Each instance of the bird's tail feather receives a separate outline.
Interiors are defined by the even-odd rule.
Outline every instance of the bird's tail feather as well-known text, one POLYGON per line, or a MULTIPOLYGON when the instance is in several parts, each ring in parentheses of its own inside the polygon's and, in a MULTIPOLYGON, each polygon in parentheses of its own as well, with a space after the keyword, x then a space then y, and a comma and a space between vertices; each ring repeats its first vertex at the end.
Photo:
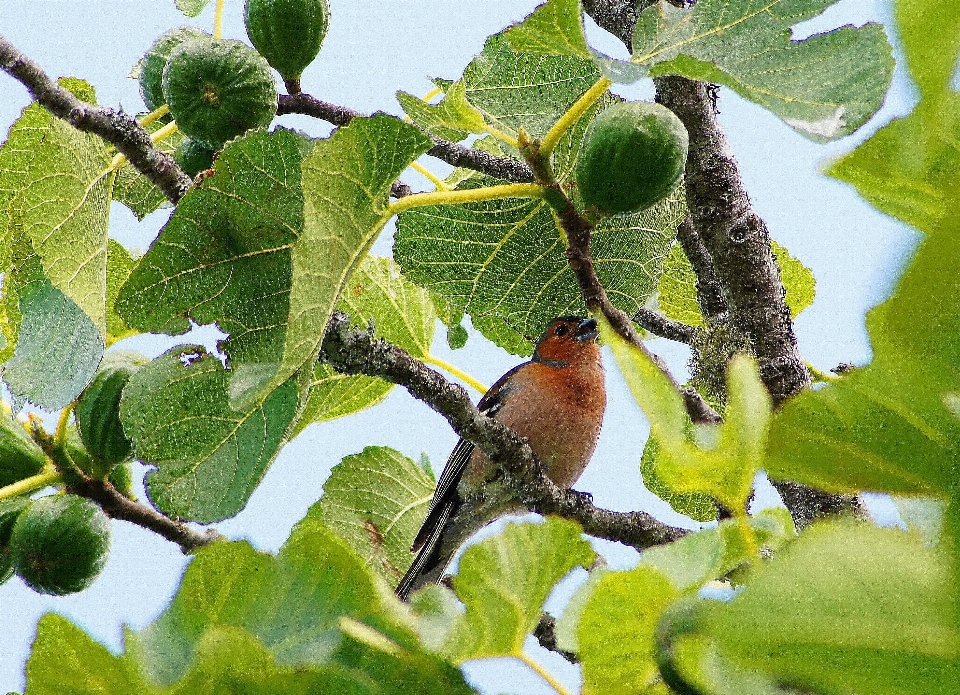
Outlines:
POLYGON ((415 559, 395 590, 396 595, 402 600, 406 601, 410 592, 426 583, 422 575, 436 567, 439 560, 436 556, 436 551, 454 511, 458 505, 455 500, 450 500, 430 512, 434 516, 433 523, 429 526, 425 524, 417 538, 414 548, 418 550, 415 559), (429 527, 429 536, 423 533, 429 527))

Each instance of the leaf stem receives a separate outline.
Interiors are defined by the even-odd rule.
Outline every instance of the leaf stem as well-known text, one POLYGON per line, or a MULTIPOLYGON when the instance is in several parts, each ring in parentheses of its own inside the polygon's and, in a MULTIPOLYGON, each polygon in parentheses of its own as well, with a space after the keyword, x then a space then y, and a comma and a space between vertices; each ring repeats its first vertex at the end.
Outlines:
POLYGON ((416 162, 412 162, 410 166, 433 183, 438 191, 447 191, 451 189, 437 176, 430 171, 430 170, 416 162))
POLYGON ((223 18, 224 0, 217 0, 215 8, 213 39, 221 39, 222 37, 223 18))
POLYGON ((421 358, 423 362, 434 365, 453 375, 462 380, 482 394, 489 390, 486 386, 470 375, 451 364, 429 353, 421 358))
POLYGON ((550 129, 541 141, 539 152, 542 157, 549 157, 561 138, 606 91, 612 84, 611 79, 601 78, 589 89, 564 113, 550 129))
POLYGON ((496 138, 515 148, 519 149, 519 144, 518 139, 500 130, 487 125, 485 131, 496 138))
POLYGON ((61 412, 55 432, 54 437, 54 445, 57 447, 61 447, 64 443, 66 439, 67 429, 70 417, 76 405, 76 401, 73 401, 64 408, 61 412))
POLYGON ((389 205, 386 212, 388 217, 412 208, 422 206, 446 204, 458 204, 515 197, 520 198, 543 198, 545 194, 545 188, 537 184, 527 183, 519 183, 485 187, 476 189, 428 192, 406 196, 389 205))
MULTIPOLYGON (((175 121, 172 121, 150 135, 150 141, 154 145, 178 131, 178 127, 175 121)), ((118 170, 124 164, 128 161, 125 155, 121 154, 116 155, 113 159, 107 173, 118 170)))
POLYGON ((760 558, 760 553, 759 543, 755 532, 749 521, 747 514, 743 511, 739 511, 734 514, 739 530, 749 553, 752 558, 760 558))
POLYGON ((571 695, 566 689, 544 669, 538 664, 522 652, 517 652, 513 656, 521 661, 537 674, 560 695, 571 695))
POLYGON ((436 87, 422 97, 422 101, 427 102, 434 97, 443 92, 439 87, 436 87))
POLYGON ((48 466, 39 474, 26 478, 4 487, 0 488, 0 500, 12 498, 63 482, 61 474, 52 466, 48 466))
POLYGON ((168 105, 164 104, 159 107, 155 110, 144 116, 138 123, 143 127, 145 127, 155 122, 164 116, 170 113, 168 105))

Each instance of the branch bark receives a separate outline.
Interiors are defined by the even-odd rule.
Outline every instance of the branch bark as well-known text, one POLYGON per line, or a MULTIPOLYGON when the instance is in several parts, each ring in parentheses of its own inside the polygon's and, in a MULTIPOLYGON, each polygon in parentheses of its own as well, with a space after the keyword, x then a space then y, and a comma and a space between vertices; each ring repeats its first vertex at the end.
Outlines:
POLYGON ((154 147, 148 132, 127 114, 109 108, 90 105, 80 100, 49 77, 39 65, 22 54, 4 37, 0 34, 0 68, 27 87, 33 98, 50 112, 79 130, 95 134, 114 145, 129 161, 138 170, 160 189, 170 202, 176 204, 192 185, 193 181, 172 158, 154 147))
POLYGON ((98 504, 109 517, 130 522, 147 529, 179 545, 185 554, 222 538, 221 534, 212 529, 202 531, 195 529, 180 521, 173 520, 147 505, 133 501, 123 495, 108 482, 85 478, 72 482, 68 489, 73 493, 87 498, 98 504))
POLYGON ((547 476, 526 441, 498 422, 479 413, 462 387, 452 383, 398 347, 374 338, 373 331, 350 328, 349 317, 337 311, 327 326, 321 357, 342 373, 378 376, 407 389, 411 394, 445 417, 457 434, 473 442, 496 464, 500 466, 522 503, 531 510, 543 514, 553 514, 579 522, 586 533, 641 549, 674 541, 685 535, 686 531, 666 525, 644 512, 615 512, 594 506, 588 494, 559 488, 547 476))
MULTIPOLYGON (((733 327, 748 339, 760 363, 760 374, 776 405, 810 385, 810 378, 798 349, 779 271, 773 256, 766 224, 752 209, 736 163, 715 113, 714 103, 705 83, 674 76, 654 78, 658 101, 672 110, 683 122, 691 139, 685 177, 690 226, 682 225, 677 235, 698 275, 698 299, 705 300, 704 315, 715 310, 720 317, 724 304, 733 327), (702 265, 698 259, 710 259, 710 265, 702 265)), ((856 497, 831 495, 792 482, 773 482, 799 527, 804 527, 810 520, 844 511, 860 512, 856 497)), ((623 0, 585 0, 585 9, 601 27, 618 37, 630 48, 637 12, 623 0)), ((650 3, 639 2, 638 9, 650 3)))
POLYGON ((698 332, 697 328, 671 319, 655 311, 641 307, 633 317, 633 321, 642 328, 655 335, 677 342, 688 344, 695 342, 698 332))

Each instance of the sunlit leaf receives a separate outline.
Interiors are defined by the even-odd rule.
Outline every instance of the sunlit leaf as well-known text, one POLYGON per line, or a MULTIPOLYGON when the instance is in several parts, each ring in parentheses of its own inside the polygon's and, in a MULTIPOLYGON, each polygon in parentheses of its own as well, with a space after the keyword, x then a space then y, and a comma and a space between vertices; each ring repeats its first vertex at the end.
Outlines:
POLYGON ((429 132, 439 137, 455 141, 463 140, 470 133, 483 133, 487 128, 482 114, 473 107, 466 99, 466 92, 463 80, 452 84, 444 93, 444 98, 439 104, 433 105, 403 91, 398 91, 396 95, 401 106, 411 119, 429 132))
MULTIPOLYGON (((672 665, 685 681, 705 693, 729 692, 722 684, 730 678, 727 669, 756 674, 789 689, 799 688, 821 692, 867 692, 881 695, 946 692, 944 685, 957 682, 960 671, 960 643, 952 568, 943 550, 923 545, 917 538, 899 531, 849 523, 814 526, 757 572, 731 602, 705 601, 672 640, 672 665)), ((756 693, 765 691, 745 687, 738 692, 756 693)))
POLYGON ((298 393, 293 380, 281 385, 264 399, 242 410, 235 410, 230 406, 228 392, 231 375, 217 359, 196 346, 180 346, 142 367, 130 380, 124 390, 120 412, 125 432, 133 441, 137 459, 157 468, 146 475, 147 492, 156 506, 171 516, 206 522, 230 518, 242 509, 279 450, 287 427, 294 416, 298 393))
POLYGON ((543 524, 508 524, 502 533, 471 546, 463 555, 453 585, 458 596, 466 605, 466 611, 458 620, 444 651, 455 664, 466 659, 519 654, 522 650, 524 641, 538 623, 544 602, 556 583, 577 566, 587 566, 594 560, 594 553, 587 542, 580 537, 580 527, 571 522, 550 517, 543 524))
POLYGON ((397 583, 413 559, 410 549, 411 543, 425 516, 436 482, 416 463, 395 450, 385 447, 366 447, 361 453, 346 457, 334 468, 324 485, 324 494, 307 515, 320 517, 328 527, 342 537, 372 569, 384 576, 392 585, 397 583))
MULTIPOLYGON (((435 328, 436 316, 433 302, 428 292, 414 285, 402 276, 397 265, 385 258, 366 256, 354 273, 340 298, 337 308, 350 315, 353 325, 365 329, 372 320, 376 336, 401 347, 414 357, 421 358, 429 354, 435 328)), ((315 366, 309 400, 295 431, 299 431, 311 422, 324 421, 351 414, 381 402, 394 385, 375 377, 341 375, 327 365, 322 363, 315 366)))
POLYGON ((520 24, 513 27, 504 34, 513 49, 520 52, 571 55, 589 59, 592 55, 583 34, 580 0, 552 0, 540 6, 520 24))

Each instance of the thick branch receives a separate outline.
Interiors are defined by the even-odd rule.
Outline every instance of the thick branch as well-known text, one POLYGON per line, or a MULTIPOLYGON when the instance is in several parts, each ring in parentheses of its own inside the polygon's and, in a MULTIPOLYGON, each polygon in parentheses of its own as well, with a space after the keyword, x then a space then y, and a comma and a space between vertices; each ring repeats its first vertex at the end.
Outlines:
POLYGON ((160 189, 171 203, 177 204, 193 183, 190 177, 184 173, 172 158, 155 148, 147 132, 130 115, 108 108, 94 106, 81 101, 46 75, 40 66, 22 54, 6 39, 0 34, 0 68, 26 86, 35 100, 54 115, 64 120, 79 130, 95 134, 114 145, 129 161, 132 165, 160 189))
POLYGON ((727 308, 721 283, 709 253, 688 215, 678 227, 677 232, 677 239, 690 263, 697 277, 696 286, 697 300, 706 323, 726 315, 727 308))
MULTIPOLYGON (((496 156, 482 150, 472 148, 427 134, 435 145, 426 153, 453 166, 467 168, 504 180, 519 183, 528 183, 533 181, 533 174, 525 164, 512 158, 496 156)), ((345 126, 352 118, 365 115, 345 107, 322 101, 307 94, 302 93, 295 95, 279 95, 278 115, 297 113, 312 116, 338 126, 345 126)))
POLYGON ((69 487, 70 492, 90 499, 98 504, 109 517, 130 522, 154 532, 180 546, 184 554, 222 538, 219 533, 211 529, 204 531, 197 530, 180 521, 176 521, 162 514, 151 507, 131 500, 120 493, 108 482, 95 480, 90 478, 83 478, 71 483, 69 487))
POLYGON ((633 317, 633 321, 642 328, 655 335, 677 342, 692 344, 696 339, 699 330, 695 327, 671 319, 655 311, 641 307, 633 317))
POLYGON ((797 346, 789 309, 784 300, 785 294, 765 223, 753 210, 725 135, 719 124, 705 83, 673 76, 656 78, 657 100, 675 112, 687 128, 690 144, 685 174, 687 201, 693 224, 714 263, 733 325, 748 339, 760 365, 760 374, 776 405, 810 385, 809 376, 797 346))
POLYGON ((548 478, 526 441, 498 422, 479 413, 461 386, 452 383, 398 347, 375 339, 372 330, 351 329, 348 316, 338 312, 331 319, 324 339, 322 356, 341 373, 377 376, 405 387, 411 394, 445 417, 458 435, 473 442, 496 464, 502 467, 522 503, 530 509, 542 514, 554 514, 577 521, 587 534, 623 543, 639 549, 673 541, 685 535, 686 531, 666 525, 644 512, 620 513, 594 507, 588 494, 559 488, 548 478))

